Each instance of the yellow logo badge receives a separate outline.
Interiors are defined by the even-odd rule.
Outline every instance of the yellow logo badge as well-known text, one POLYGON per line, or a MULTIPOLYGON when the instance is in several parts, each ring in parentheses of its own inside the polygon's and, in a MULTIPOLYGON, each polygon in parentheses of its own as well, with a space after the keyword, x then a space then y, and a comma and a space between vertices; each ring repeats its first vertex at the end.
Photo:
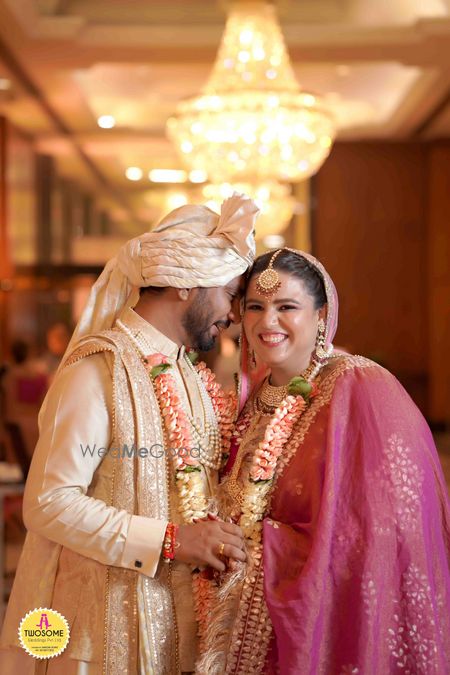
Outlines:
POLYGON ((69 627, 66 618, 58 612, 54 610, 46 608, 40 608, 29 611, 21 621, 19 628, 19 639, 22 646, 29 655, 40 659, 51 658, 60 655, 66 647, 69 641, 69 627))

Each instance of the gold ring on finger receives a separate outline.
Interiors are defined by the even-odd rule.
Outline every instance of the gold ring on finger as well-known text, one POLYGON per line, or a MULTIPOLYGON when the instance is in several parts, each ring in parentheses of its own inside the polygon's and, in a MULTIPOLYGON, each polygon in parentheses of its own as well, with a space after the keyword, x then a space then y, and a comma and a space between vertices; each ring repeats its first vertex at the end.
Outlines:
POLYGON ((219 550, 218 552, 219 556, 222 556, 224 551, 225 545, 225 543, 221 542, 219 546, 219 550))

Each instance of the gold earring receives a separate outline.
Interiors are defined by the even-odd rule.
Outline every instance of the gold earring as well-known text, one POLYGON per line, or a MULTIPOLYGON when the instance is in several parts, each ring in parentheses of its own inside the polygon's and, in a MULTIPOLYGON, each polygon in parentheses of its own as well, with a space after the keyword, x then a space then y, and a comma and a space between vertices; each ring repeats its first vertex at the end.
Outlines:
POLYGON ((328 356, 328 350, 325 349, 325 337, 326 327, 324 319, 320 318, 318 322, 318 329, 316 341, 316 347, 315 351, 318 358, 323 359, 328 356))

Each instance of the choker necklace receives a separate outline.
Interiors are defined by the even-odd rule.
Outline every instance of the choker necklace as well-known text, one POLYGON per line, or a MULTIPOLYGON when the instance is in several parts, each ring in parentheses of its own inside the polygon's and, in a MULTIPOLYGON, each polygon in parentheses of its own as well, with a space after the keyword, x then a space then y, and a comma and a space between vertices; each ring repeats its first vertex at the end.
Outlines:
MULTIPOLYGON (((270 374, 263 383, 259 392, 254 401, 255 405, 255 412, 259 412, 265 414, 273 414, 276 409, 280 406, 284 399, 288 396, 289 384, 278 386, 270 385, 270 374)), ((317 375, 319 370, 325 364, 321 363, 318 368, 318 365, 314 360, 299 376, 308 381, 312 381, 317 375)))
POLYGON ((263 384, 259 393, 255 400, 258 411, 263 413, 270 414, 277 408, 288 395, 288 385, 278 386, 271 385, 268 377, 263 384))

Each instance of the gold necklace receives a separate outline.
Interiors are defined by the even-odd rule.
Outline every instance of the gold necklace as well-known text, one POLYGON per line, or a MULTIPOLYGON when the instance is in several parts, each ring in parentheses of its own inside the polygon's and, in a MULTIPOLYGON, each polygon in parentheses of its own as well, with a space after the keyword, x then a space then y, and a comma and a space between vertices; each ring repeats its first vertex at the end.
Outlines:
MULTIPOLYGON (((270 384, 270 374, 263 383, 260 390, 254 400, 254 410, 266 414, 272 414, 281 404, 288 395, 289 388, 289 384, 280 386, 275 386, 270 384)), ((306 380, 309 380, 317 364, 313 361, 299 376, 306 380)))
POLYGON ((258 413, 252 416, 252 420, 249 426, 246 430, 244 436, 241 440, 235 459, 233 466, 229 474, 223 483, 223 488, 236 503, 240 506, 242 505, 243 493, 243 488, 238 481, 238 477, 242 464, 246 450, 247 445, 244 441, 244 437, 248 438, 252 436, 261 420, 261 414, 258 413))
POLYGON ((260 391, 254 401, 256 410, 261 413, 270 414, 275 410, 288 395, 288 385, 278 386, 271 385, 268 377, 264 382, 260 391))

